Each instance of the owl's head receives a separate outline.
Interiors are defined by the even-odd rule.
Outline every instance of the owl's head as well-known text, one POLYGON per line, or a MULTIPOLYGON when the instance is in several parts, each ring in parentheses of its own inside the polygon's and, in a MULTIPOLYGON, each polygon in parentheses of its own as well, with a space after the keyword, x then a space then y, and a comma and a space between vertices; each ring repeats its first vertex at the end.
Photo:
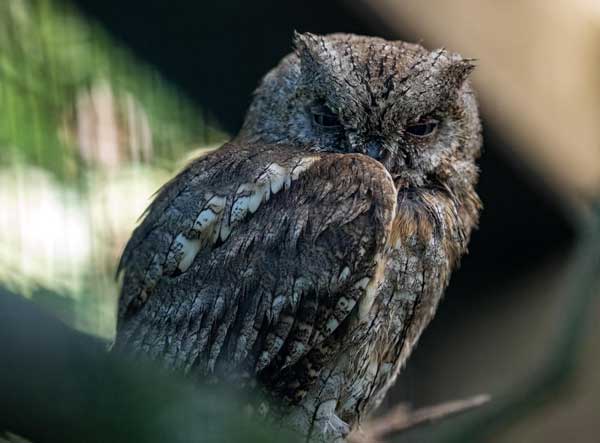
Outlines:
POLYGON ((478 173, 473 161, 479 154, 481 139, 477 106, 467 79, 474 66, 470 61, 443 49, 428 51, 419 45, 348 34, 320 35, 296 34, 295 41, 296 50, 265 76, 255 95, 240 136, 253 140, 272 143, 301 144, 316 152, 363 153, 381 161, 399 185, 416 186, 460 180, 472 183, 478 173))

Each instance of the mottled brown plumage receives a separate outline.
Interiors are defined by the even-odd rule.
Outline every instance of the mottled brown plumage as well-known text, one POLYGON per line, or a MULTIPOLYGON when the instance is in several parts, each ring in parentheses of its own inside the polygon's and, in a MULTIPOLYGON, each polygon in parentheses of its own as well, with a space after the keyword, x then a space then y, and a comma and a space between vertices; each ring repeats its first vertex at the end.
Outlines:
POLYGON ((481 139, 476 104, 466 78, 473 65, 445 49, 430 52, 417 45, 345 34, 325 36, 302 34, 296 37, 296 49, 263 79, 239 135, 217 151, 197 159, 161 190, 125 249, 119 269, 124 274, 115 347, 155 358, 170 368, 245 386, 256 385, 265 398, 260 411, 314 440, 342 439, 384 397, 433 314, 476 224, 480 203, 474 190, 481 139))

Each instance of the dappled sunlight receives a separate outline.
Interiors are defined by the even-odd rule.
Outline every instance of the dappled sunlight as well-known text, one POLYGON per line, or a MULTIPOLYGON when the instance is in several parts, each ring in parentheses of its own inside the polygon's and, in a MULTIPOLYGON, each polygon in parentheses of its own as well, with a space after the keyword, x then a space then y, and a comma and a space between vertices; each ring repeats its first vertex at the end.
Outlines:
MULTIPOLYGON (((64 186, 42 169, 21 167, 0 170, 0 207, 4 208, 0 215, 0 279, 26 295, 39 287, 78 299, 94 297, 101 312, 101 320, 87 331, 104 336, 112 335, 117 289, 114 277, 119 255, 137 220, 149 203, 150 197, 168 177, 165 171, 140 166, 123 169, 109 175, 91 171, 86 175, 84 187, 64 186)), ((87 327, 75 319, 76 326, 87 327)), ((84 314, 95 316, 98 312, 84 314)))
POLYGON ((41 302, 70 324, 84 331, 107 337, 114 334, 115 307, 118 290, 115 274, 119 256, 138 219, 159 187, 179 168, 190 151, 212 146, 226 137, 206 115, 157 73, 115 42, 95 23, 84 19, 66 3, 48 0, 0 2, 0 107, 3 113, 0 126, 0 283, 41 302))

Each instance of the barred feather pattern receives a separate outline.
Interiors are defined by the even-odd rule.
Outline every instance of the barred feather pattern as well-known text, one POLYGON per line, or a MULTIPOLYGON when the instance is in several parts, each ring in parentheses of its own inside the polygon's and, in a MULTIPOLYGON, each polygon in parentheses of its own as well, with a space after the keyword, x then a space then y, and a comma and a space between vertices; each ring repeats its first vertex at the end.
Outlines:
POLYGON ((480 126, 474 96, 465 80, 473 65, 447 50, 428 51, 417 45, 343 34, 322 37, 304 33, 296 37, 297 50, 263 79, 239 136, 216 151, 195 160, 160 190, 125 248, 119 267, 122 283, 114 350, 155 359, 167 368, 198 378, 220 381, 258 394, 256 411, 269 420, 300 432, 307 441, 340 441, 379 404, 396 379, 421 334, 434 315, 452 272, 465 252, 481 206, 474 188, 479 173, 475 161, 481 146, 480 126), (437 133, 428 133, 432 121, 437 121, 437 133), (311 124, 311 108, 321 113, 311 124), (331 127, 322 127, 324 112, 331 127))
POLYGON ((232 143, 213 155, 197 160, 181 173, 184 179, 170 182, 159 194, 125 250, 120 268, 124 275, 116 346, 159 360, 168 368, 242 382, 250 378, 262 380, 272 394, 290 404, 305 404, 309 423, 318 407, 326 403, 320 390, 331 389, 332 380, 340 380, 335 393, 335 414, 347 423, 354 423, 377 404, 394 379, 423 328, 435 310, 455 259, 448 238, 468 236, 459 220, 457 203, 446 195, 444 206, 426 204, 430 194, 415 195, 408 201, 382 165, 364 155, 316 154, 295 148, 253 149, 252 163, 247 161, 247 149, 232 143), (182 237, 186 242, 198 241, 198 248, 180 247, 182 237), (197 220, 208 210, 213 221, 201 223, 197 220), (239 203, 243 198, 250 201, 244 209, 239 203), (214 177, 215 168, 225 173, 214 177), (228 180, 226 174, 235 175, 235 180, 228 180))

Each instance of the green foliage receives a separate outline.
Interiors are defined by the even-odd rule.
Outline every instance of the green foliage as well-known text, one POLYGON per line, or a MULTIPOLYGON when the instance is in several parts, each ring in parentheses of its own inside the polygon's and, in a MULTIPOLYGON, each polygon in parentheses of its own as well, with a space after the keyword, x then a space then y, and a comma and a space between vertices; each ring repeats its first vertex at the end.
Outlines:
POLYGON ((169 163, 199 142, 206 144, 222 139, 224 135, 214 128, 213 122, 203 120, 198 109, 171 86, 166 84, 156 71, 138 62, 132 54, 112 41, 98 25, 84 20, 69 6, 55 0, 12 0, 0 2, 0 113, 0 165, 10 165, 17 161, 40 166, 51 171, 61 178, 75 179, 81 174, 77 145, 68 133, 73 121, 78 97, 82 92, 100 83, 110 86, 118 101, 126 95, 132 95, 148 117, 156 152, 156 161, 169 163))
POLYGON ((81 15, 69 2, 58 0, 2 0, 0 4, 0 215, 0 281, 20 293, 42 302, 73 327, 109 338, 114 332, 115 302, 118 290, 114 275, 117 261, 124 244, 150 197, 170 175, 189 151, 223 141, 225 135, 204 112, 160 76, 156 70, 139 61, 132 53, 112 39, 100 26, 81 15))

